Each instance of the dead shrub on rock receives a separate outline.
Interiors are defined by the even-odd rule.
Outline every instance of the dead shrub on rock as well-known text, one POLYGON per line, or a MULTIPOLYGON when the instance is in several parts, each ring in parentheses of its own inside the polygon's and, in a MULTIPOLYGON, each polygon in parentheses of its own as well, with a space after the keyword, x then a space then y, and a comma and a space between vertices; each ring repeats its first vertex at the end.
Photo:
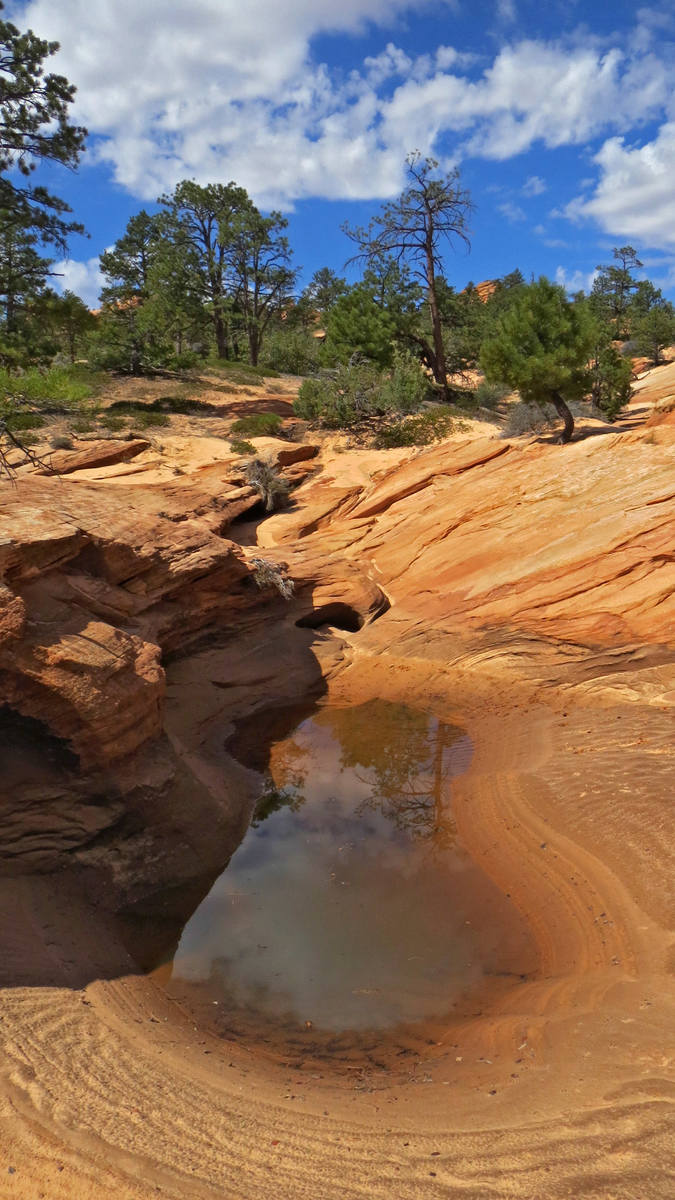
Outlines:
POLYGON ((270 512, 282 505, 288 496, 289 488, 289 482, 280 474, 279 467, 273 459, 255 458, 245 465, 245 477, 260 495, 266 511, 270 512))
POLYGON ((249 561, 254 568, 253 578, 260 589, 273 588, 277 590, 285 600, 290 600, 294 592, 294 582, 285 573, 286 569, 283 564, 277 564, 265 559, 256 557, 249 561))
POLYGON ((537 404, 520 401, 509 406, 503 435, 514 437, 529 433, 538 433, 552 426, 554 414, 552 407, 547 407, 545 411, 537 404))

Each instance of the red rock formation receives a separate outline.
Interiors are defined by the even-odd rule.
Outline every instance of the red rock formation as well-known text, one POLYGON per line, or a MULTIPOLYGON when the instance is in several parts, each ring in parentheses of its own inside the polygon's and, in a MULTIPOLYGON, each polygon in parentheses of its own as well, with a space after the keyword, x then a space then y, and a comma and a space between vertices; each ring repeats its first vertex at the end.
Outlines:
MULTIPOLYGON (((207 630, 235 626, 246 612, 269 602, 252 581, 245 553, 224 535, 231 523, 260 501, 233 457, 162 485, 142 483, 124 490, 116 481, 82 481, 75 472, 106 462, 107 447, 99 445, 65 465, 73 471, 68 477, 40 477, 42 472, 23 472, 15 486, 6 485, 0 507, 3 540, 0 544, 0 701, 41 722, 72 745, 87 768, 125 758, 161 731, 164 685, 161 655, 182 648, 207 630)), ((312 447, 284 445, 280 454, 296 475, 315 452, 312 447)), ((145 443, 114 443, 116 453, 141 452, 145 443)))

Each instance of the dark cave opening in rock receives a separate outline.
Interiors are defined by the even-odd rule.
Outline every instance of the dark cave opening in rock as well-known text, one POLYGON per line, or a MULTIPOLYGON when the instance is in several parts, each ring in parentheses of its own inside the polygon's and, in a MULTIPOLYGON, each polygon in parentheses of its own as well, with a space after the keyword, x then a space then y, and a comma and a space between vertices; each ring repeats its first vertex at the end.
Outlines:
POLYGON ((319 607, 308 614, 298 619, 295 623, 298 628, 318 629, 324 626, 331 626, 347 632, 357 632, 363 627, 364 619, 352 606, 341 602, 334 602, 319 607))
POLYGON ((66 740, 56 736, 45 723, 35 718, 21 714, 9 705, 1 705, 0 710, 0 742, 3 758, 3 771, 7 777, 12 765, 23 763, 27 770, 38 772, 46 769, 59 773, 69 773, 79 770, 79 758, 66 740))

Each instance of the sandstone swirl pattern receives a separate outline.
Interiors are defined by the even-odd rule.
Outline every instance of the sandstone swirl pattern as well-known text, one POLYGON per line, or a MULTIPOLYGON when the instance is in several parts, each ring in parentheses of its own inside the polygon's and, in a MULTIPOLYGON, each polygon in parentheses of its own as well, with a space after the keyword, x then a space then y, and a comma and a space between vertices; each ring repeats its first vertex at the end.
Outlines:
MULTIPOLYGON (((464 436, 413 456, 323 451, 320 463, 300 457, 283 469, 307 475, 292 508, 260 525, 258 548, 238 543, 240 523, 256 501, 232 459, 196 465, 171 481, 152 447, 99 473, 91 461, 57 480, 26 473, 3 496, 2 699, 73 745, 86 771, 77 778, 66 762, 45 785, 20 764, 3 795, 0 1116, 0 1196, 56 1200, 151 1197, 412 1200, 416 1197, 666 1200, 672 1193, 674 987, 672 884, 673 715, 675 711, 675 426, 671 415, 644 421, 633 412, 622 429, 565 447, 464 436), (537 945, 537 971, 486 989, 460 1021, 425 1028, 402 1057, 373 1055, 351 1073, 307 1056, 216 1038, 136 970, 118 935, 142 904, 170 936, 188 894, 223 863, 244 829, 251 781, 223 750, 223 734, 240 715, 324 689, 339 701, 404 698, 466 725, 477 747, 470 772, 455 787, 455 819, 472 854, 527 918, 537 945), (286 565, 297 591, 289 605, 254 587, 250 558, 260 555, 286 565), (306 626, 320 612, 356 614, 358 633, 306 626)), ((649 379, 638 402, 649 403, 649 379)))

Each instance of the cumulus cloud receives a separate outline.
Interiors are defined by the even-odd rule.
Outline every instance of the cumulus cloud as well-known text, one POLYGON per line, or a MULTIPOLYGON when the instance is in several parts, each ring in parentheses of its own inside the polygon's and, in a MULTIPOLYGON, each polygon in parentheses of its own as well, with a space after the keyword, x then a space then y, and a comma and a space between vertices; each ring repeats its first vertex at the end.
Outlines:
POLYGON ((59 273, 54 277, 54 285, 62 292, 71 291, 80 296, 90 308, 96 307, 104 279, 100 269, 98 257, 93 257, 85 261, 69 259, 57 264, 54 269, 59 273))
POLYGON ((543 194, 547 189, 547 185, 543 178, 535 175, 528 177, 522 189, 522 194, 529 197, 543 194))
MULTIPOLYGON (((540 143, 547 147, 583 143, 592 137, 624 134, 660 110, 670 92, 667 71, 650 46, 640 53, 580 44, 524 40, 502 48, 487 68, 446 44, 431 54, 411 57, 390 41, 350 73, 330 69, 312 54, 317 35, 360 32, 370 23, 388 31, 399 17, 424 9, 431 0, 262 0, 103 0, 30 0, 16 7, 15 20, 62 44, 57 67, 78 87, 75 114, 92 132, 89 159, 110 163, 116 181, 146 201, 188 176, 201 182, 237 179, 261 205, 288 205, 300 197, 380 198, 392 195, 401 185, 403 159, 412 148, 432 154, 448 134, 455 137, 457 152, 502 160, 540 143)), ((450 14, 457 0, 439 0, 450 14)))
POLYGON ((589 273, 580 270, 576 270, 569 274, 564 267, 558 266, 556 270, 556 283, 564 287, 568 293, 573 294, 582 290, 587 293, 591 291, 594 282, 597 275, 597 269, 589 273))
POLYGON ((515 0, 497 0, 496 9, 497 16, 500 21, 504 23, 514 23, 517 18, 517 14, 515 0))
POLYGON ((526 214, 520 206, 509 201, 498 205, 498 210, 509 222, 514 223, 520 222, 526 220, 526 214))
POLYGON ((670 95, 669 77, 665 66, 649 54, 637 63, 616 47, 603 53, 590 45, 568 50, 558 45, 528 40, 501 51, 469 98, 474 113, 491 117, 480 124, 466 147, 473 153, 496 159, 505 159, 526 150, 536 141, 550 148, 587 142, 609 127, 627 129, 661 110, 670 95))
POLYGON ((623 139, 617 137, 606 140, 595 159, 600 168, 600 178, 594 193, 590 198, 577 198, 566 207, 565 214, 575 220, 592 217, 609 233, 650 246, 675 245, 675 123, 670 122, 662 126, 656 138, 640 146, 627 146, 623 139))

